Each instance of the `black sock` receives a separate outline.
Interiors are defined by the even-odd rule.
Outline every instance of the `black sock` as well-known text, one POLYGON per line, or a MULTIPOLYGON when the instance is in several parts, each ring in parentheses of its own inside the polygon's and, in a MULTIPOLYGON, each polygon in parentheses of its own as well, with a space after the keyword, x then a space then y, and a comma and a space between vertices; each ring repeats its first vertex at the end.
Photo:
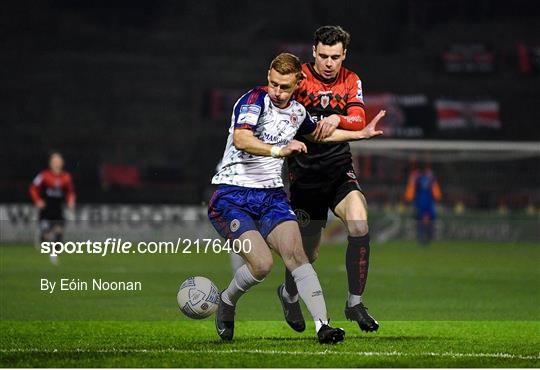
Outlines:
POLYGON ((370 242, 369 233, 364 236, 348 236, 348 245, 346 255, 346 266, 348 278, 349 290, 350 294, 358 295, 362 295, 367 281, 369 263, 370 249, 369 240, 370 242))
POLYGON ((288 294, 292 297, 298 294, 298 290, 295 282, 293 277, 291 273, 288 269, 286 269, 285 274, 285 288, 288 294))

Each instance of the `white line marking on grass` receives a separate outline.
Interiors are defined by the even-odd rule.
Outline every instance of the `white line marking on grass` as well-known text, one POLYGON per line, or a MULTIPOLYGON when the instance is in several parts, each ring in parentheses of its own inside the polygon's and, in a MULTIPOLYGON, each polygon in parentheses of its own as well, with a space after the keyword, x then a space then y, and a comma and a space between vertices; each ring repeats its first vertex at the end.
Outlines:
POLYGON ((439 357, 462 358, 486 358, 509 359, 532 360, 540 360, 540 353, 537 355, 523 355, 499 352, 500 353, 467 353, 445 352, 428 352, 408 353, 395 351, 379 352, 375 351, 371 352, 335 351, 323 350, 325 351, 297 351, 236 349, 224 350, 217 349, 217 350, 208 349, 196 350, 189 350, 172 348, 158 349, 141 349, 119 348, 95 349, 85 349, 81 348, 71 349, 64 349, 16 348, 10 348, 8 349, 0 349, 0 353, 91 353, 118 354, 141 353, 166 353, 189 354, 202 354, 206 353, 217 354, 242 354, 283 355, 318 356, 333 355, 343 355, 373 357, 439 357))

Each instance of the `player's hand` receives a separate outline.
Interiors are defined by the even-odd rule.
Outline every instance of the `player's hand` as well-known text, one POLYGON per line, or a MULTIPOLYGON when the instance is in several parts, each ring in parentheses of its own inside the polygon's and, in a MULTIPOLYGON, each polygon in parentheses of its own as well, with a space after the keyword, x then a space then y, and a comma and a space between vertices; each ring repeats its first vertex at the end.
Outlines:
POLYGON ((333 115, 324 118, 318 122, 314 137, 315 137, 315 140, 320 141, 330 136, 337 128, 340 122, 338 115, 333 115))
POLYGON ((68 208, 67 208, 65 216, 68 221, 72 221, 75 220, 75 208, 73 202, 70 206, 70 204, 68 204, 68 208))
POLYGON ((37 208, 41 210, 41 209, 45 208, 45 202, 42 200, 40 200, 36 202, 36 204, 37 208))
POLYGON ((386 112, 385 110, 380 110, 378 114, 373 118, 367 126, 362 129, 363 135, 365 139, 368 139, 374 137, 379 136, 383 134, 383 130, 377 130, 376 126, 380 119, 381 119, 385 116, 386 112))
POLYGON ((307 153, 307 148, 305 144, 304 143, 297 140, 292 140, 289 144, 281 149, 280 154, 281 157, 287 157, 296 155, 302 153, 307 153))

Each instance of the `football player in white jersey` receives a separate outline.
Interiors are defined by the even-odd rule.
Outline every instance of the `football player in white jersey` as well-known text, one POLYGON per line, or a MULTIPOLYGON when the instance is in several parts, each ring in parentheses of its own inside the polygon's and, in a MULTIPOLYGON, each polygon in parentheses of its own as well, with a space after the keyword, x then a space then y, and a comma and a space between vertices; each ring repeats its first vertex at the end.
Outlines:
POLYGON ((306 152, 306 144, 293 139, 297 135, 305 135, 313 140, 328 142, 338 142, 365 139, 383 134, 376 129, 376 123, 385 114, 381 111, 378 116, 361 131, 335 130, 330 136, 322 138, 323 127, 314 123, 303 106, 290 98, 302 77, 300 60, 292 54, 282 53, 273 60, 268 71, 268 85, 250 90, 238 100, 234 106, 228 138, 222 162, 211 183, 218 185, 209 203, 208 216, 216 230, 225 238, 232 240, 238 239, 244 247, 240 253, 246 263, 238 269, 229 285, 220 295, 219 306, 216 315, 216 328, 219 336, 224 340, 232 340, 234 333, 234 318, 237 301, 248 289, 262 281, 270 271, 273 263, 270 247, 279 254, 290 271, 298 287, 299 294, 313 317, 319 343, 335 343, 344 340, 344 329, 329 327, 324 297, 318 278, 303 249, 298 224, 283 188, 281 173, 284 157, 306 152))

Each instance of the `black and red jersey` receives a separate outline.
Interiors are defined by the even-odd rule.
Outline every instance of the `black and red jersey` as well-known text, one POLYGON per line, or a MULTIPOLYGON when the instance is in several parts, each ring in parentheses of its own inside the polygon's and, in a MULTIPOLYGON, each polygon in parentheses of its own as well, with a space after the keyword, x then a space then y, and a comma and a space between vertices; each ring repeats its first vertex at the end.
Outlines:
POLYGON ((30 194, 34 203, 41 201, 45 202, 45 208, 40 211, 40 218, 55 219, 62 219, 62 208, 64 201, 72 205, 75 201, 75 193, 71 175, 67 172, 63 171, 57 174, 48 169, 40 172, 35 178, 30 186, 30 194))
MULTIPOLYGON (((305 106, 314 121, 318 121, 333 114, 339 115, 340 121, 339 129, 360 130, 366 125, 361 79, 353 72, 343 67, 335 78, 327 80, 315 71, 313 64, 305 63, 302 67, 306 77, 301 83, 296 94, 296 100, 305 106)), ((291 185, 306 187, 317 187, 321 183, 331 181, 343 166, 352 165, 349 143, 331 144, 322 144, 314 143, 301 137, 296 138, 307 145, 308 153, 289 158, 288 162, 291 185)))

